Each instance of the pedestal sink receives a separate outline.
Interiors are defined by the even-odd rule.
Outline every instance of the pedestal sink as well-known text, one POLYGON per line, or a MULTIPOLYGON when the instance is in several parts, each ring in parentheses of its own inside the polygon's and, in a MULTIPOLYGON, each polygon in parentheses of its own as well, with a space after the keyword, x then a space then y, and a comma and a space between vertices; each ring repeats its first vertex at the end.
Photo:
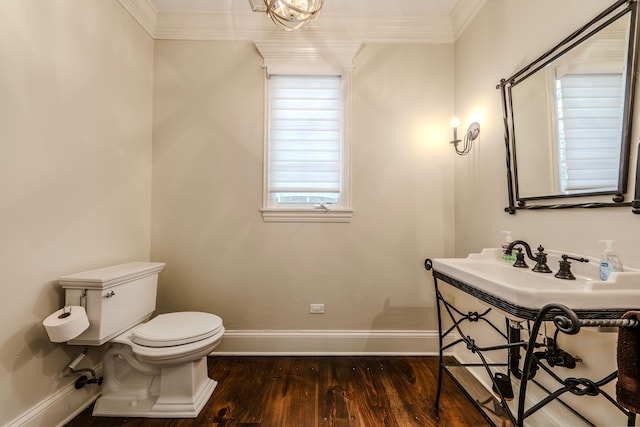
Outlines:
MULTIPOLYGON (((484 380, 489 393, 498 394, 500 402, 492 407, 503 408, 504 422, 520 427, 525 425, 596 425, 584 418, 576 401, 559 399, 567 394, 587 395, 586 407, 594 404, 595 395, 615 405, 628 420, 626 425, 635 425, 635 414, 619 406, 609 392, 616 378, 615 371, 603 377, 590 378, 592 373, 586 364, 575 372, 577 358, 567 348, 559 349, 557 338, 559 333, 576 336, 582 328, 628 326, 629 319, 620 319, 626 311, 637 310, 640 303, 640 270, 628 267, 622 272, 612 273, 606 282, 599 279, 599 259, 572 254, 568 256, 589 259, 586 263, 575 261, 570 266, 575 280, 555 278, 563 252, 546 250, 548 264, 554 273, 538 273, 531 270, 534 262, 527 268, 516 268, 502 259, 501 249, 483 249, 464 258, 439 258, 425 260, 425 268, 433 270, 438 312, 438 329, 440 341, 439 391, 444 372, 470 397, 469 391, 456 378, 454 367, 468 368, 484 380), (477 299, 480 304, 491 307, 475 310, 474 301, 462 300, 462 304, 455 306, 455 296, 440 291, 440 282, 448 284, 477 299), (461 363, 454 365, 443 362, 443 354, 453 348, 461 363), (505 334, 499 325, 504 320, 494 316, 494 309, 508 318, 505 334), (508 352, 506 374, 503 359, 492 358, 496 351, 508 352), (517 395, 517 408, 507 402, 512 395, 517 395)), ((486 398, 474 398, 477 408, 487 414, 486 398)), ((581 356, 591 356, 583 346, 581 356)), ((440 390, 434 403, 437 409, 440 390)), ((561 339, 564 346, 568 340, 561 339)))
MULTIPOLYGON (((606 282, 599 279, 599 259, 582 255, 570 254, 574 256, 589 259, 588 263, 573 262, 571 268, 576 280, 565 280, 554 277, 554 273, 539 273, 523 268, 516 268, 501 259, 501 249, 488 248, 463 258, 436 258, 432 260, 434 276, 447 282, 491 305, 519 318, 533 318, 537 310, 549 303, 563 304, 579 312, 584 311, 588 312, 613 311, 617 312, 616 316, 637 306, 640 301, 640 269, 625 267, 624 272, 613 272, 606 282)), ((555 273, 558 269, 558 263, 563 252, 547 250, 548 264, 555 273)))

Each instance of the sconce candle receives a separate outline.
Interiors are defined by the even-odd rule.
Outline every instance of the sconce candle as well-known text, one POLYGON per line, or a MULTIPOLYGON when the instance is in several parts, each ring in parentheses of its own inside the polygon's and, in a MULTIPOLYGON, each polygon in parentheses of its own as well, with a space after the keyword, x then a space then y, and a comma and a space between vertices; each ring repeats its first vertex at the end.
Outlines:
POLYGON ((451 120, 451 126, 453 129, 453 140, 450 142, 456 144, 461 141, 457 139, 457 128, 459 124, 459 120, 455 117, 454 116, 451 120))

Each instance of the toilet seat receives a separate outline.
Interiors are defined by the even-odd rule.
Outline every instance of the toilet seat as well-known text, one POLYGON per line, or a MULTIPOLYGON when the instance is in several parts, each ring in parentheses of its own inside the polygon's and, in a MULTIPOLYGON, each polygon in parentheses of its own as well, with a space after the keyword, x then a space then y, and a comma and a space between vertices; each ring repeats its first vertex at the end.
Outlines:
POLYGON ((132 341, 136 344, 149 347, 167 347, 188 344, 208 338, 216 334, 222 326, 222 319, 218 316, 211 313, 197 312, 175 312, 173 313, 161 314, 147 322, 134 329, 132 341))
POLYGON ((211 313, 189 312, 177 312, 158 316, 146 323, 140 324, 115 337, 111 342, 129 346, 138 359, 154 366, 172 365, 206 356, 217 347, 225 331, 221 318, 211 313), (141 341, 150 345, 143 345, 136 341, 141 341))

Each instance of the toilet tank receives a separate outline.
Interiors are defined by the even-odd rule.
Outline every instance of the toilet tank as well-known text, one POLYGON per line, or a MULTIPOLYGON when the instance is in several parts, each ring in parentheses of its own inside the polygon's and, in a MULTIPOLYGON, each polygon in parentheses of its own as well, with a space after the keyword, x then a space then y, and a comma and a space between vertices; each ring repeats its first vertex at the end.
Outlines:
POLYGON ((65 291, 65 305, 80 305, 85 307, 90 324, 89 328, 76 338, 68 342, 68 344, 88 345, 101 345, 124 331, 149 318, 155 309, 156 305, 157 283, 158 275, 166 263, 142 262, 131 262, 124 264, 87 271, 61 277, 59 283, 65 291))

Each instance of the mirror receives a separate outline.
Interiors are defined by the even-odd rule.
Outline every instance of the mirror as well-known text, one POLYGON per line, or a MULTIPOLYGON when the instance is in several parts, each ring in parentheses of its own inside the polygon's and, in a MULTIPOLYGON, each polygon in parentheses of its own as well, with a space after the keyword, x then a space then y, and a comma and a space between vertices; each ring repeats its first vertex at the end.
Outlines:
POLYGON ((501 89, 504 115, 509 198, 509 206, 504 210, 513 214, 518 209, 624 206, 632 206, 631 202, 625 201, 629 175, 631 119, 636 69, 637 5, 635 1, 620 0, 534 61, 497 85, 501 89), (581 203, 566 198, 587 197, 598 200, 581 203), (547 204, 539 204, 547 199, 558 199, 547 204))

